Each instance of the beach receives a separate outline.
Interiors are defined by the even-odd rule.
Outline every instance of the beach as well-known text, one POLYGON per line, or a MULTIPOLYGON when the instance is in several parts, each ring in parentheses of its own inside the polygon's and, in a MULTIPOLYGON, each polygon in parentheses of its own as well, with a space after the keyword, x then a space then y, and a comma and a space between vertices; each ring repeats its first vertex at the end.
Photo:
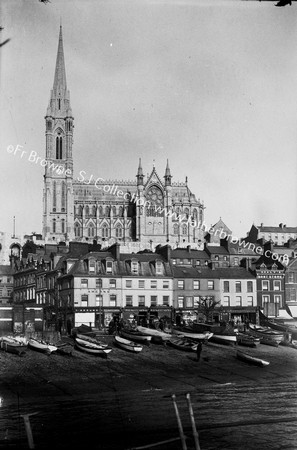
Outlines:
MULTIPOLYGON (((102 336, 114 348, 106 359, 74 350, 72 357, 55 354, 48 355, 29 350, 21 357, 0 351, 0 394, 2 401, 0 412, 0 432, 1 448, 29 448, 22 415, 36 413, 30 420, 35 447, 39 449, 58 448, 90 448, 124 450, 179 437, 179 433, 171 394, 176 394, 176 400, 187 441, 188 449, 194 448, 193 437, 186 395, 190 393, 201 449, 292 449, 297 449, 297 439, 294 435, 297 419, 297 395, 296 388, 297 350, 289 347, 273 347, 261 344, 256 348, 219 345, 210 342, 203 346, 200 361, 196 361, 196 354, 182 351, 163 345, 144 346, 142 352, 137 355, 113 346, 112 336, 102 336), (237 349, 270 362, 268 367, 259 367, 240 361, 235 357, 237 349)), ((153 448, 177 449, 182 447, 179 440, 153 448)))

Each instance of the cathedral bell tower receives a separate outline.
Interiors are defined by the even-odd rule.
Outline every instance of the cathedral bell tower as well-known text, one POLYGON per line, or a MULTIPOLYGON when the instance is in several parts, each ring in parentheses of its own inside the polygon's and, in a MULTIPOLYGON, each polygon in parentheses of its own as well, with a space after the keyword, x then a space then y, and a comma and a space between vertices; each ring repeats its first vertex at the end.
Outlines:
POLYGON ((43 205, 43 238, 47 241, 56 242, 72 240, 74 238, 73 195, 73 160, 72 156, 73 134, 73 121, 72 112, 70 104, 70 95, 67 89, 63 47, 62 28, 60 25, 60 30, 58 48, 55 71, 53 89, 51 90, 50 99, 45 118, 46 126, 46 159, 47 163, 45 167, 44 182, 43 205))

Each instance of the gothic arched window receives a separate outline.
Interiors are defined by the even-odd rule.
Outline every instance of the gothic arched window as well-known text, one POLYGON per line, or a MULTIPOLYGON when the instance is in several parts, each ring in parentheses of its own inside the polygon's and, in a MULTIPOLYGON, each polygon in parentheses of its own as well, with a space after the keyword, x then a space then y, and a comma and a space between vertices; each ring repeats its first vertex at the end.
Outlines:
POLYGON ((186 217, 187 220, 189 217, 189 209, 187 208, 184 209, 184 214, 186 217))
POLYGON ((61 222, 61 232, 64 233, 65 233, 65 219, 62 219, 61 222))
POLYGON ((93 224, 90 224, 88 228, 88 237, 94 237, 95 235, 95 228, 93 224))
POLYGON ((113 206, 112 211, 113 211, 113 215, 116 216, 116 208, 117 207, 113 206))
POLYGON ((103 217, 103 208, 101 205, 99 208, 99 217, 103 217))
POLYGON ((196 221, 198 217, 197 209, 195 207, 193 210, 193 217, 196 221))
POLYGON ((203 219, 203 213, 202 208, 199 212, 199 221, 202 221, 203 219))
POLYGON ((96 216, 96 206, 93 206, 92 209, 92 215, 95 216, 96 216))
POLYGON ((178 224, 174 224, 173 228, 174 232, 174 234, 178 235, 179 233, 179 225, 178 224))
POLYGON ((61 136, 57 136, 56 139, 56 159, 62 159, 62 143, 63 141, 61 136))
POLYGON ((57 207, 56 202, 57 204, 56 199, 56 181, 54 181, 53 184, 53 211, 56 211, 56 205, 57 207))
POLYGON ((109 217, 109 212, 110 210, 108 206, 106 206, 105 211, 105 216, 108 217, 109 217))
POLYGON ((119 224, 116 228, 116 236, 117 238, 121 238, 122 236, 122 228, 119 224))
POLYGON ((80 225, 77 223, 75 223, 74 228, 75 237, 80 237, 80 225))
POLYGON ((85 212, 86 216, 89 216, 89 208, 88 204, 85 208, 85 212))
POLYGON ((56 219, 53 219, 53 233, 56 233, 56 219))
POLYGON ((105 223, 102 227, 102 237, 107 238, 109 235, 109 230, 107 225, 105 223))
POLYGON ((182 233, 183 235, 187 235, 187 226, 185 223, 182 227, 182 233))
POLYGON ((123 207, 121 206, 119 206, 119 212, 118 213, 119 217, 122 217, 123 215, 123 207))
POLYGON ((62 181, 62 185, 61 200, 61 209, 62 207, 61 211, 64 212, 65 212, 66 204, 66 185, 64 181, 62 181))

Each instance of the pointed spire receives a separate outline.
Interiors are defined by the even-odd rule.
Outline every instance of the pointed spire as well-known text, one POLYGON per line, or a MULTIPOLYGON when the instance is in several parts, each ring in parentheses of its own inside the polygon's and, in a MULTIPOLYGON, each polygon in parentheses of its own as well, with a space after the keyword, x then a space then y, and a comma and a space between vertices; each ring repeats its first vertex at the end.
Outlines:
POLYGON ((165 186, 167 186, 171 185, 171 178, 172 178, 169 166, 169 161, 167 158, 167 163, 165 173, 164 180, 165 178, 165 186))
POLYGON ((144 177, 141 163, 141 158, 139 158, 139 162, 138 171, 136 176, 137 180, 137 184, 139 185, 143 185, 143 181, 144 177))
POLYGON ((62 25, 60 25, 59 42, 56 62, 55 75, 54 77, 53 92, 56 97, 60 93, 63 95, 67 89, 66 76, 64 57, 63 42, 62 29, 62 25))

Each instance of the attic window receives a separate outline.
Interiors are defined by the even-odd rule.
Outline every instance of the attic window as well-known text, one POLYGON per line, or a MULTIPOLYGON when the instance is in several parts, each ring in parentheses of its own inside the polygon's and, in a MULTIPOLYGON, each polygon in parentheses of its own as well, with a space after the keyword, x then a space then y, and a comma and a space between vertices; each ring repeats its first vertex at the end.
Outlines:
POLYGON ((131 270, 132 274, 138 275, 139 271, 138 261, 131 261, 131 270))
POLYGON ((113 265, 112 261, 106 261, 106 273, 112 273, 112 269, 113 265))
POLYGON ((91 273, 95 273, 95 260, 91 259, 93 260, 89 260, 89 272, 91 273))
POLYGON ((155 267, 156 269, 156 275, 163 275, 163 265, 161 261, 156 261, 155 267))

